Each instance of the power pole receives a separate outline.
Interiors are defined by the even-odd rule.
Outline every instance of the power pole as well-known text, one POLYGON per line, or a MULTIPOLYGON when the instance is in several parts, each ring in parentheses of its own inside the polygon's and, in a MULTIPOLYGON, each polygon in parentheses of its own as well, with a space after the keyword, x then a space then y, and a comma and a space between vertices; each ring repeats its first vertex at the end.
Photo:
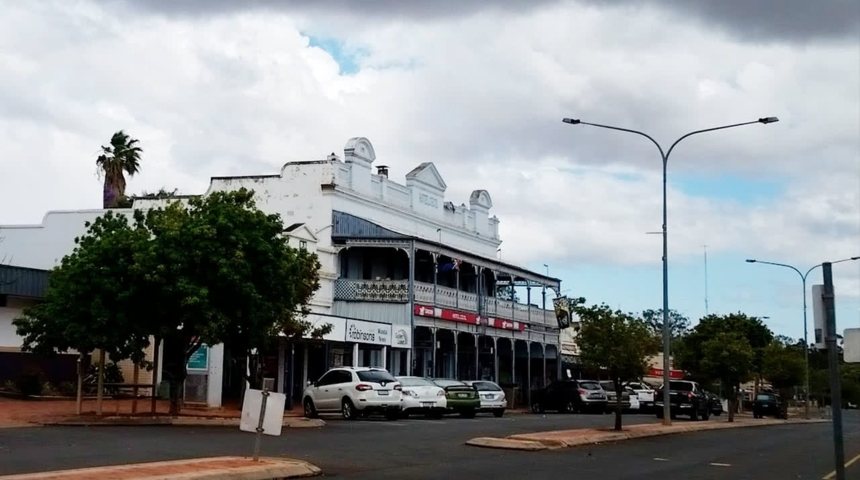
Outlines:
POLYGON ((825 340, 828 355, 830 379, 831 401, 835 462, 836 480, 845 480, 844 453, 841 404, 841 388, 835 316, 835 302, 832 278, 831 263, 826 262, 821 265, 823 269, 824 287, 822 297, 825 314, 826 325, 825 340))

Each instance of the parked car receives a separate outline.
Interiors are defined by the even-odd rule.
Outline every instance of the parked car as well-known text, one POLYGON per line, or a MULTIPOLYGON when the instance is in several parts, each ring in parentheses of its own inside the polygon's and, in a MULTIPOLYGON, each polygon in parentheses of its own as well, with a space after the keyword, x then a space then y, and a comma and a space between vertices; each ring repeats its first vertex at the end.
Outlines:
POLYGON ((554 410, 566 413, 582 412, 587 410, 602 412, 606 409, 607 401, 606 393, 597 381, 591 380, 561 380, 550 383, 547 387, 533 391, 531 408, 534 413, 542 413, 548 410, 554 410))
POLYGON ((760 392, 753 403, 753 414, 754 418, 762 418, 765 416, 772 416, 778 418, 787 418, 787 406, 779 395, 772 393, 760 392))
POLYGON ((465 383, 477 389, 480 397, 480 411, 491 411, 497 417, 503 417, 507 404, 504 391, 499 385, 491 381, 480 380, 478 381, 466 381, 465 383))
MULTIPOLYGON (((677 415, 689 415, 691 420, 695 421, 699 419, 708 420, 710 413, 710 399, 705 394, 705 392, 697 382, 682 380, 671 380, 669 383, 670 405, 670 413, 673 418, 677 415)), ((663 418, 664 414, 663 407, 663 386, 656 393, 655 409, 657 418, 663 418)))
POLYGON ((709 391, 705 391, 705 393, 708 397, 710 401, 710 413, 713 415, 718 416, 722 414, 724 410, 723 409, 722 402, 721 398, 717 395, 709 391))
POLYGON ((649 412, 653 409, 655 398, 655 392, 647 383, 636 381, 632 381, 623 384, 634 392, 639 402, 639 410, 642 412, 649 412))
POLYGON ((463 418, 473 418, 481 405, 477 389, 460 381, 451 379, 432 379, 433 383, 444 389, 446 395, 447 409, 460 414, 463 418))
POLYGON ((409 376, 395 377, 400 383, 402 391, 402 395, 401 410, 403 415, 407 416, 414 413, 423 413, 430 416, 439 416, 447 410, 447 402, 445 390, 426 378, 409 376))
POLYGON ((369 413, 382 413, 389 419, 396 419, 400 414, 402 397, 400 384, 388 371, 379 368, 357 367, 342 367, 329 370, 315 382, 310 382, 303 394, 304 415, 312 419, 319 413, 340 412, 344 418, 350 420, 369 413))
MULTIPOLYGON (((617 400, 617 395, 614 381, 609 380, 607 381, 599 381, 600 385, 606 393, 607 401, 606 411, 613 412, 615 411, 617 400)), ((630 391, 623 387, 622 386, 621 399, 621 404, 622 410, 631 410, 631 398, 630 391)), ((637 400, 637 409, 639 405, 637 400)))

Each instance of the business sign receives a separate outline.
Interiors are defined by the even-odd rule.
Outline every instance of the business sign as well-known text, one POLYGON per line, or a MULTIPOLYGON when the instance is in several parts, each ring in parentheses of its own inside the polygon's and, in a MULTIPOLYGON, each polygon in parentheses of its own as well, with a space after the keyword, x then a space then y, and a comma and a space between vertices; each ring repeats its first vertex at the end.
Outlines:
POLYGON ((445 320, 473 325, 479 325, 483 324, 489 327, 499 329, 515 331, 524 331, 527 325, 523 322, 500 319, 492 317, 482 317, 476 314, 463 312, 447 309, 422 305, 415 305, 414 314, 420 316, 437 318, 445 320))
MULTIPOLYGON (((679 380, 684 378, 683 371, 671 369, 669 373, 670 379, 679 380)), ((663 369, 657 368, 650 368, 647 376, 652 377, 663 377, 663 369)))
POLYGON ((411 348, 411 334, 409 326, 393 325, 393 332, 391 340, 391 346, 395 348, 411 348))
POLYGON ((391 324, 385 324, 346 319, 346 334, 345 341, 349 342, 382 345, 391 345, 391 324))
POLYGON ((578 330, 571 328, 560 330, 559 335, 559 340, 561 348, 561 355, 577 356, 580 354, 580 350, 576 341, 576 337, 578 333, 578 330))
POLYGON ((187 362, 186 366, 188 370, 208 370, 208 366, 209 348, 207 345, 202 345, 193 353, 192 353, 187 362))
MULTIPOLYGON (((322 315, 311 313, 304 318, 311 324, 312 328, 321 327, 328 324, 331 328, 330 332, 321 337, 325 340, 343 342, 346 335, 346 319, 341 317, 322 315)), ((306 332, 303 338, 311 338, 310 332, 306 332)))

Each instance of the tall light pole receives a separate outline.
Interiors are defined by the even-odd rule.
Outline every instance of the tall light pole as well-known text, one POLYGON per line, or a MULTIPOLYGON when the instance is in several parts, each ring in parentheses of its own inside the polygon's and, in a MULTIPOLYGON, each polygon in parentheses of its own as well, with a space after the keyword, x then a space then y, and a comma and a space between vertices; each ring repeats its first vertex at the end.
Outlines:
MULTIPOLYGON (((751 259, 747 259, 746 263, 758 263, 788 268, 796 272, 801 277, 803 292, 803 318, 805 366, 804 386, 805 394, 805 403, 804 407, 805 417, 809 419, 809 358, 808 351, 809 349, 807 319, 806 282, 809 274, 815 269, 823 265, 819 264, 813 266, 803 273, 797 268, 791 265, 780 263, 751 259)), ((831 262, 831 264, 846 262, 860 259, 860 256, 857 256, 831 262)))
POLYGON ((663 220, 662 227, 663 249, 662 263, 663 271, 663 327, 662 331, 663 349, 663 425, 671 425, 671 420, 669 386, 670 376, 670 332, 668 315, 669 311, 668 298, 668 258, 667 235, 667 165, 669 156, 677 144, 689 136, 707 132, 754 124, 766 124, 778 122, 778 117, 763 117, 758 120, 709 128, 690 132, 680 137, 672 143, 669 149, 665 151, 660 144, 649 135, 640 131, 612 126, 585 122, 578 119, 564 118, 562 122, 573 125, 585 125, 631 133, 643 136, 652 142, 657 147, 662 159, 663 200, 662 205, 662 214, 663 220))

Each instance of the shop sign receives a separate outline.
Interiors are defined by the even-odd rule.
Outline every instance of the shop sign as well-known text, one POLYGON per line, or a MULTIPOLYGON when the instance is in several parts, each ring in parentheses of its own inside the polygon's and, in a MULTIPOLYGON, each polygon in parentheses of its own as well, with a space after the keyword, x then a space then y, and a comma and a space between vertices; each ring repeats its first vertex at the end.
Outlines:
MULTIPOLYGON (((669 375, 670 379, 680 380, 684 378, 683 371, 678 370, 670 369, 669 375)), ((663 369, 659 368, 650 368, 647 376, 654 377, 663 377, 663 369)))
POLYGON ((411 348, 411 339, 410 328, 409 326, 393 325, 393 332, 391 340, 391 346, 395 348, 411 348))
POLYGON ((208 370, 208 359, 209 347, 206 345, 201 345, 190 357, 187 362, 186 366, 188 370, 208 370))
POLYGON ((387 324, 368 322, 353 320, 346 320, 346 342, 363 343, 381 345, 391 345, 391 325, 387 324))
POLYGON ((445 320, 474 325, 480 325, 480 318, 478 315, 474 314, 439 308, 421 305, 415 305, 414 314, 419 316, 439 318, 445 320))
POLYGON ((486 317, 486 323, 488 327, 506 330, 519 331, 525 331, 525 323, 520 322, 494 318, 492 317, 486 317))

